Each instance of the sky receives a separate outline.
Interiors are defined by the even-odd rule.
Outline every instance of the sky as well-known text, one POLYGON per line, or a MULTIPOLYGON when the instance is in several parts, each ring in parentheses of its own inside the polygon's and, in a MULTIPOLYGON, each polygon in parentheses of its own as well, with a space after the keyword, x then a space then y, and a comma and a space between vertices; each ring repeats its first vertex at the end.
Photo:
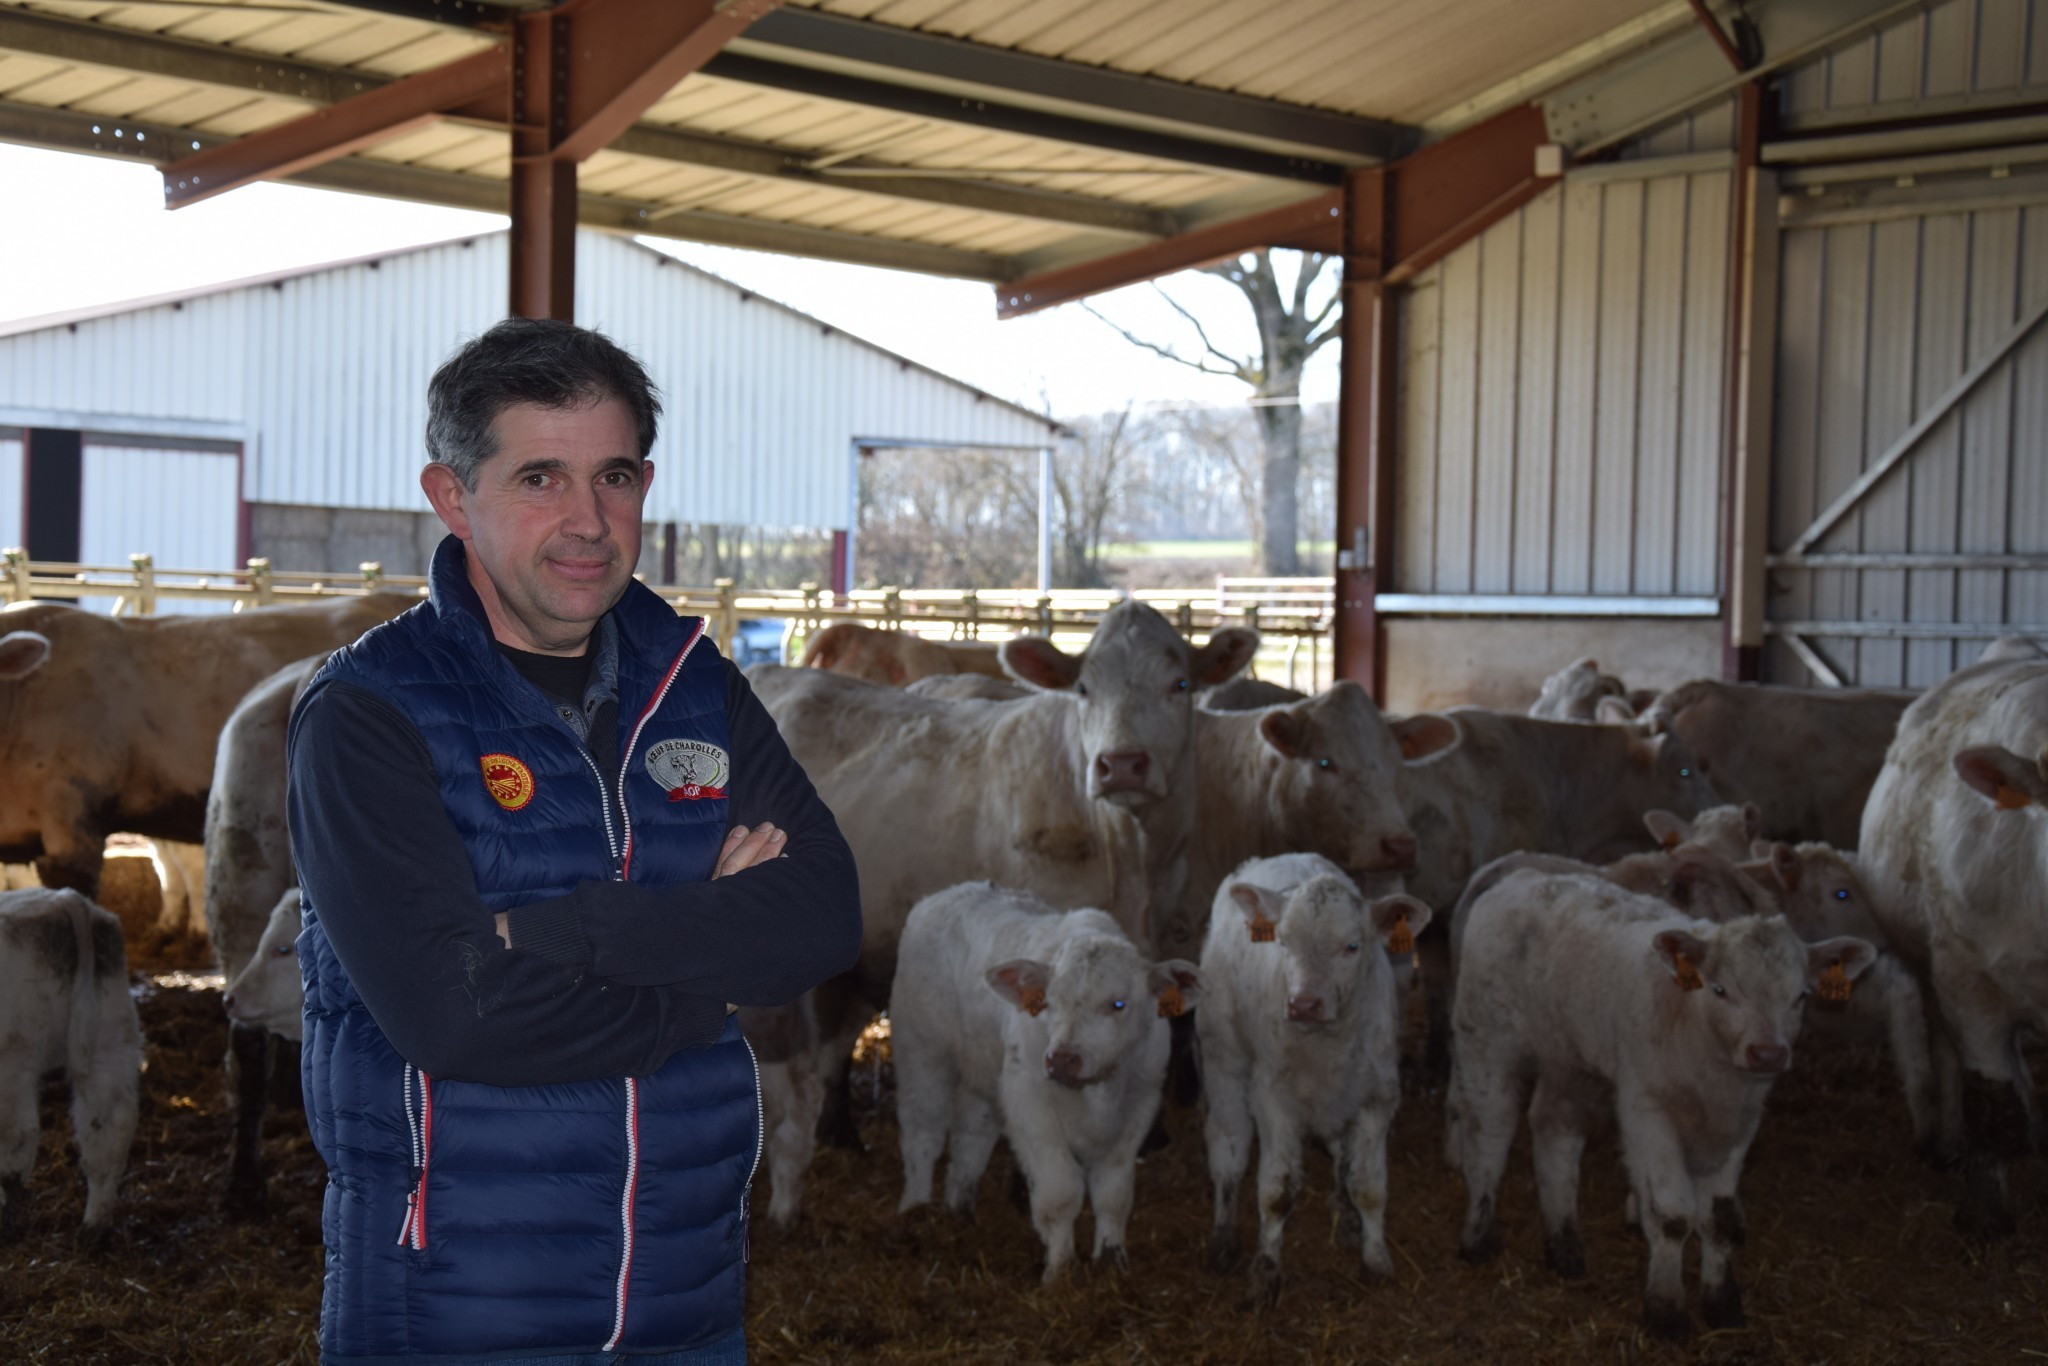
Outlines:
MULTIPOLYGON (((0 324, 428 243, 504 227, 501 216, 276 184, 257 184, 173 213, 163 209, 160 175, 146 164, 0 145, 0 257, 0 324)), ((1245 401, 1246 387, 1148 354, 1077 304, 999 324, 992 289, 984 284, 659 239, 647 244, 1002 397, 1063 417, 1118 410, 1127 404, 1231 406, 1245 401)), ((1232 286, 1212 278, 1185 274, 1163 286, 1199 318, 1221 348, 1248 352, 1256 342, 1249 310, 1232 286)), ((1148 284, 1102 295, 1093 307, 1132 332, 1196 356, 1195 334, 1148 284)), ((1309 402, 1335 397, 1335 346, 1313 361, 1303 389, 1309 402)))

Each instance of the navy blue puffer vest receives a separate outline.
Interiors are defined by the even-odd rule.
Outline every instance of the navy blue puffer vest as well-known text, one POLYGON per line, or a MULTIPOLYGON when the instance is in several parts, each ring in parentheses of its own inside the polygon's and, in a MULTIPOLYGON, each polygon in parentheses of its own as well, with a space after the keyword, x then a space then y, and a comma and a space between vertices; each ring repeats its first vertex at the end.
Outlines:
MULTIPOLYGON (((299 947, 307 991, 303 1079, 313 1137, 330 1170, 323 1219, 327 1263, 320 1342, 326 1363, 454 1361, 520 1354, 669 1351, 705 1345, 742 1325, 746 1199, 761 1147, 758 1080, 751 1053, 732 1021, 716 1045, 677 1053, 654 1076, 517 1088, 430 1078, 398 1056, 364 1006, 330 947, 309 892, 299 947)), ((724 666, 695 618, 680 618, 652 592, 634 583, 611 615, 619 634, 620 803, 609 810, 589 750, 496 649, 466 576, 464 547, 451 536, 434 557, 430 599, 334 655, 307 692, 341 679, 381 694, 417 726, 438 772, 444 802, 465 842, 484 903, 497 911, 565 893, 582 881, 621 877, 658 884, 708 879, 727 821, 728 802, 713 787, 697 800, 670 801, 675 757, 727 749, 724 666)))

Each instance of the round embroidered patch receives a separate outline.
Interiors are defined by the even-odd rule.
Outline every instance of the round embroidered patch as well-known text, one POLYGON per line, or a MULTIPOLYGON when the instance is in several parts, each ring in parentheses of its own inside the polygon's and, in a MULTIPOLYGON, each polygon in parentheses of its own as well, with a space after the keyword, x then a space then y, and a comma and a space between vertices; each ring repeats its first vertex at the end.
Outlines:
POLYGON ((653 745, 644 761, 648 773, 668 794, 668 801, 719 799, 726 796, 730 765, 727 753, 715 745, 693 739, 669 739, 653 745))
POLYGON ((501 752, 483 755, 480 762, 484 783, 491 797, 506 811, 518 811, 529 803, 535 793, 535 780, 529 767, 513 756, 501 752))

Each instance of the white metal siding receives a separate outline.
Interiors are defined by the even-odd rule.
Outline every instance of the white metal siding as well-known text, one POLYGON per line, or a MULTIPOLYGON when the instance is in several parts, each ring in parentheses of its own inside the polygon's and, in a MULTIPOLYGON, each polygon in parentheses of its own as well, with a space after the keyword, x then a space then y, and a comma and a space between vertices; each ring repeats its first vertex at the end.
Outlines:
POLYGON ((22 443, 18 435, 11 433, 0 433, 0 548, 21 547, 26 541, 23 516, 24 469, 22 443))
POLYGON ((1900 102, 2012 93, 2048 85, 2048 9, 2042 0, 1948 0, 1879 31, 1839 51, 1788 71, 1780 86, 1781 108, 1790 115, 1809 115, 1900 102))
MULTIPOLYGON (((52 410, 86 416, 203 420, 248 430, 247 497, 253 502, 397 510, 424 509, 419 483, 428 379, 450 352, 502 316, 508 270, 508 238, 495 234, 0 339, 0 409, 52 410)), ((648 520, 837 527, 846 517, 852 442, 1037 446, 1051 440, 1048 422, 627 240, 586 233, 578 239, 579 320, 605 330, 645 362, 666 400, 648 520)))
MULTIPOLYGON (((2014 207, 1792 230, 1784 233, 1771 545, 1784 549, 1927 409, 2048 294, 2048 209, 2014 207)), ((1920 441, 1914 451, 1815 547, 1818 552, 2048 553, 2048 333, 2038 329, 1920 441)), ((1779 620, 2040 624, 2048 621, 2048 571, 1996 570, 1774 571, 1770 615, 1779 620)), ((1928 686, 1975 657, 1988 641, 1980 637, 1912 641, 1835 638, 1815 642, 1844 679, 1870 686, 1928 686)), ((1782 643, 1773 643, 1766 667, 1776 681, 1807 682, 1809 675, 1782 643)))
POLYGON ((1713 172, 1646 179, 1569 179, 1418 278, 1403 304, 1404 390, 1401 420, 1396 587, 1405 593, 1699 596, 1717 592, 1729 174, 1713 172))
MULTIPOLYGON (((152 553, 158 571, 223 569, 237 565, 240 478, 236 455, 228 452, 87 444, 82 449, 80 563, 122 566, 133 553, 152 553)), ((182 602, 159 609, 180 612, 227 610, 229 603, 182 602)), ((112 599, 85 599, 84 605, 100 610, 111 609, 112 599)))

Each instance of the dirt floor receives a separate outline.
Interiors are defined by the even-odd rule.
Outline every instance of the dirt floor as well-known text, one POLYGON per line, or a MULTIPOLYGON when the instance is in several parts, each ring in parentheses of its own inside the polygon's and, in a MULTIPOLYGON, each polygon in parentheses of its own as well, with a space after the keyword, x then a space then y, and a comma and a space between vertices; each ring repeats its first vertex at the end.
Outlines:
MULTIPOLYGON (((1738 1263, 1751 1326, 1701 1335, 1686 1349, 1650 1343, 1637 1332, 1644 1250, 1622 1224, 1623 1183, 1611 1140, 1588 1151, 1583 1208, 1590 1277, 1564 1284, 1544 1269, 1525 1148, 1501 1197, 1507 1250, 1491 1267, 1467 1268, 1454 1255, 1463 1185, 1440 1157, 1442 1104, 1428 1093, 1407 1096, 1394 1133, 1389 1224, 1399 1283, 1370 1287, 1330 1236, 1328 1162, 1311 1158, 1309 1187, 1287 1234, 1283 1293, 1275 1308, 1246 1309, 1243 1281, 1202 1270, 1209 1206, 1197 1111, 1170 1110, 1171 1146, 1143 1163, 1123 1278, 1086 1266, 1060 1286, 1039 1286, 1037 1238, 1009 1197, 1011 1165, 999 1151, 972 1223, 940 1215, 898 1219, 896 1134, 884 1093, 861 1120, 868 1152, 821 1151, 801 1221, 791 1231, 755 1230, 748 1332, 759 1362, 1559 1362, 2019 1362, 2048 1359, 2048 1188, 2039 1162, 2017 1174, 2021 1235, 1991 1248, 1971 1248, 1949 1228, 1959 1180, 1923 1170, 1908 1152, 1904 1106, 1880 1056, 1811 1044, 1778 1088, 1743 1184, 1752 1232, 1738 1263)), ((31 1182, 28 1236, 0 1250, 0 1362, 313 1362, 316 1358, 321 1167, 296 1113, 272 1117, 266 1142, 272 1212, 260 1223, 229 1223, 218 1211, 229 1123, 218 1061, 227 1043, 217 987, 136 976, 148 1051, 139 1130, 114 1229, 104 1246, 83 1248, 75 1234, 83 1203, 61 1087, 44 1089, 42 1154, 31 1182)), ((156 975, 180 964, 146 961, 156 975)))

